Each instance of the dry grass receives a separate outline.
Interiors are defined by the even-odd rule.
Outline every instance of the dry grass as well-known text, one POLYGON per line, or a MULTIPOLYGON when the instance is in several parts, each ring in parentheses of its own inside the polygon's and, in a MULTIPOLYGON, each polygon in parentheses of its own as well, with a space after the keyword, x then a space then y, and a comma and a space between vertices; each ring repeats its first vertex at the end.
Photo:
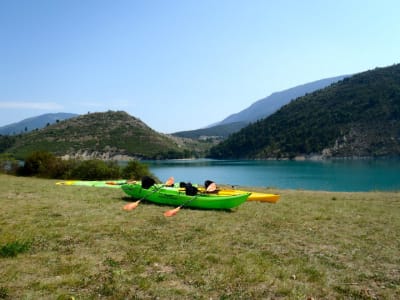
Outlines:
POLYGON ((400 193, 339 193, 296 191, 272 191, 281 193, 281 201, 274 205, 249 201, 233 212, 183 209, 173 218, 164 218, 163 212, 171 208, 143 203, 133 212, 122 211, 125 196, 121 190, 81 187, 56 186, 54 181, 0 175, 0 246, 30 245, 15 256, 0 255, 0 299, 146 299, 150 298, 171 299, 308 299, 400 299, 400 193))

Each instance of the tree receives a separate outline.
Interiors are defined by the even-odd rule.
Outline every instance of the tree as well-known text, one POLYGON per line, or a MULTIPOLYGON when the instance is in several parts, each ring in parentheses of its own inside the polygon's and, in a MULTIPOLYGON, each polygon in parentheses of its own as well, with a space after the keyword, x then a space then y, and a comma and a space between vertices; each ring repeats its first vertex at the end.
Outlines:
POLYGON ((0 173, 13 174, 15 174, 17 170, 18 166, 18 162, 11 154, 5 153, 4 154, 0 154, 0 173))
POLYGON ((24 166, 18 171, 19 175, 26 176, 36 176, 44 178, 61 178, 65 172, 66 166, 62 160, 51 153, 46 151, 37 151, 32 153, 25 158, 24 166))
POLYGON ((149 170, 147 165, 143 164, 138 161, 134 160, 132 160, 128 162, 127 166, 123 169, 122 174, 123 178, 127 179, 131 179, 140 180, 143 176, 147 176, 154 177, 149 170))

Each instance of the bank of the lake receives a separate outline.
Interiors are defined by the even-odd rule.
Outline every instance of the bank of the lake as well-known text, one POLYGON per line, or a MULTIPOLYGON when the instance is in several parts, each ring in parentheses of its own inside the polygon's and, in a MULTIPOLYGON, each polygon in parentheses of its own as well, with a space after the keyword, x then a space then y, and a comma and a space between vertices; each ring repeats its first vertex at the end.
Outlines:
POLYGON ((142 202, 136 210, 129 212, 121 210, 127 199, 121 190, 113 189, 55 185, 56 181, 0 175, 0 291, 1 299, 131 299, 135 298, 186 299, 308 299, 400 299, 400 260, 399 256, 400 240, 400 193, 388 192, 350 193, 260 189, 264 191, 281 193, 281 200, 276 204, 246 202, 234 211, 222 211, 183 209, 173 218, 165 218, 162 213, 171 208, 142 202))
POLYGON ((395 158, 391 159, 340 160, 298 161, 265 161, 243 160, 210 160, 206 159, 186 160, 145 161, 149 166, 151 171, 163 181, 173 175, 178 180, 202 183, 207 179, 226 184, 259 187, 273 187, 283 189, 294 189, 336 191, 393 191, 400 190, 400 159, 395 158))

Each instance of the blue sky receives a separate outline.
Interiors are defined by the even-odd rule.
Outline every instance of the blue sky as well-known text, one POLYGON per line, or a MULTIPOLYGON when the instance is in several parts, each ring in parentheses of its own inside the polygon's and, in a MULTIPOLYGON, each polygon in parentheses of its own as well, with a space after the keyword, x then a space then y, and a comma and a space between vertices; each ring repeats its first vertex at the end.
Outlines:
POLYGON ((400 63, 400 24, 399 20, 400 0, 301 0, 251 0, 247 1, 225 0, 109 0, 0 0, 0 127, 26 118, 50 112, 69 112, 81 114, 94 111, 123 110, 138 118, 157 131, 167 133, 200 128, 219 121, 246 108, 254 102, 271 94, 297 85, 329 77, 359 72, 400 63))

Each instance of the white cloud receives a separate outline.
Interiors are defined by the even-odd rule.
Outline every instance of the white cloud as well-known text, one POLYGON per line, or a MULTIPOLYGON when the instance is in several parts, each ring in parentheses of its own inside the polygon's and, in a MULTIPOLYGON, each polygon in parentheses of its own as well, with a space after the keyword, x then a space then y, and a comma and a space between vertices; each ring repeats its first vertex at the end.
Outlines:
POLYGON ((46 110, 55 110, 62 109, 65 108, 61 105, 57 103, 53 102, 27 102, 21 101, 23 102, 13 101, 1 101, 0 104, 0 108, 5 109, 25 109, 46 110))

